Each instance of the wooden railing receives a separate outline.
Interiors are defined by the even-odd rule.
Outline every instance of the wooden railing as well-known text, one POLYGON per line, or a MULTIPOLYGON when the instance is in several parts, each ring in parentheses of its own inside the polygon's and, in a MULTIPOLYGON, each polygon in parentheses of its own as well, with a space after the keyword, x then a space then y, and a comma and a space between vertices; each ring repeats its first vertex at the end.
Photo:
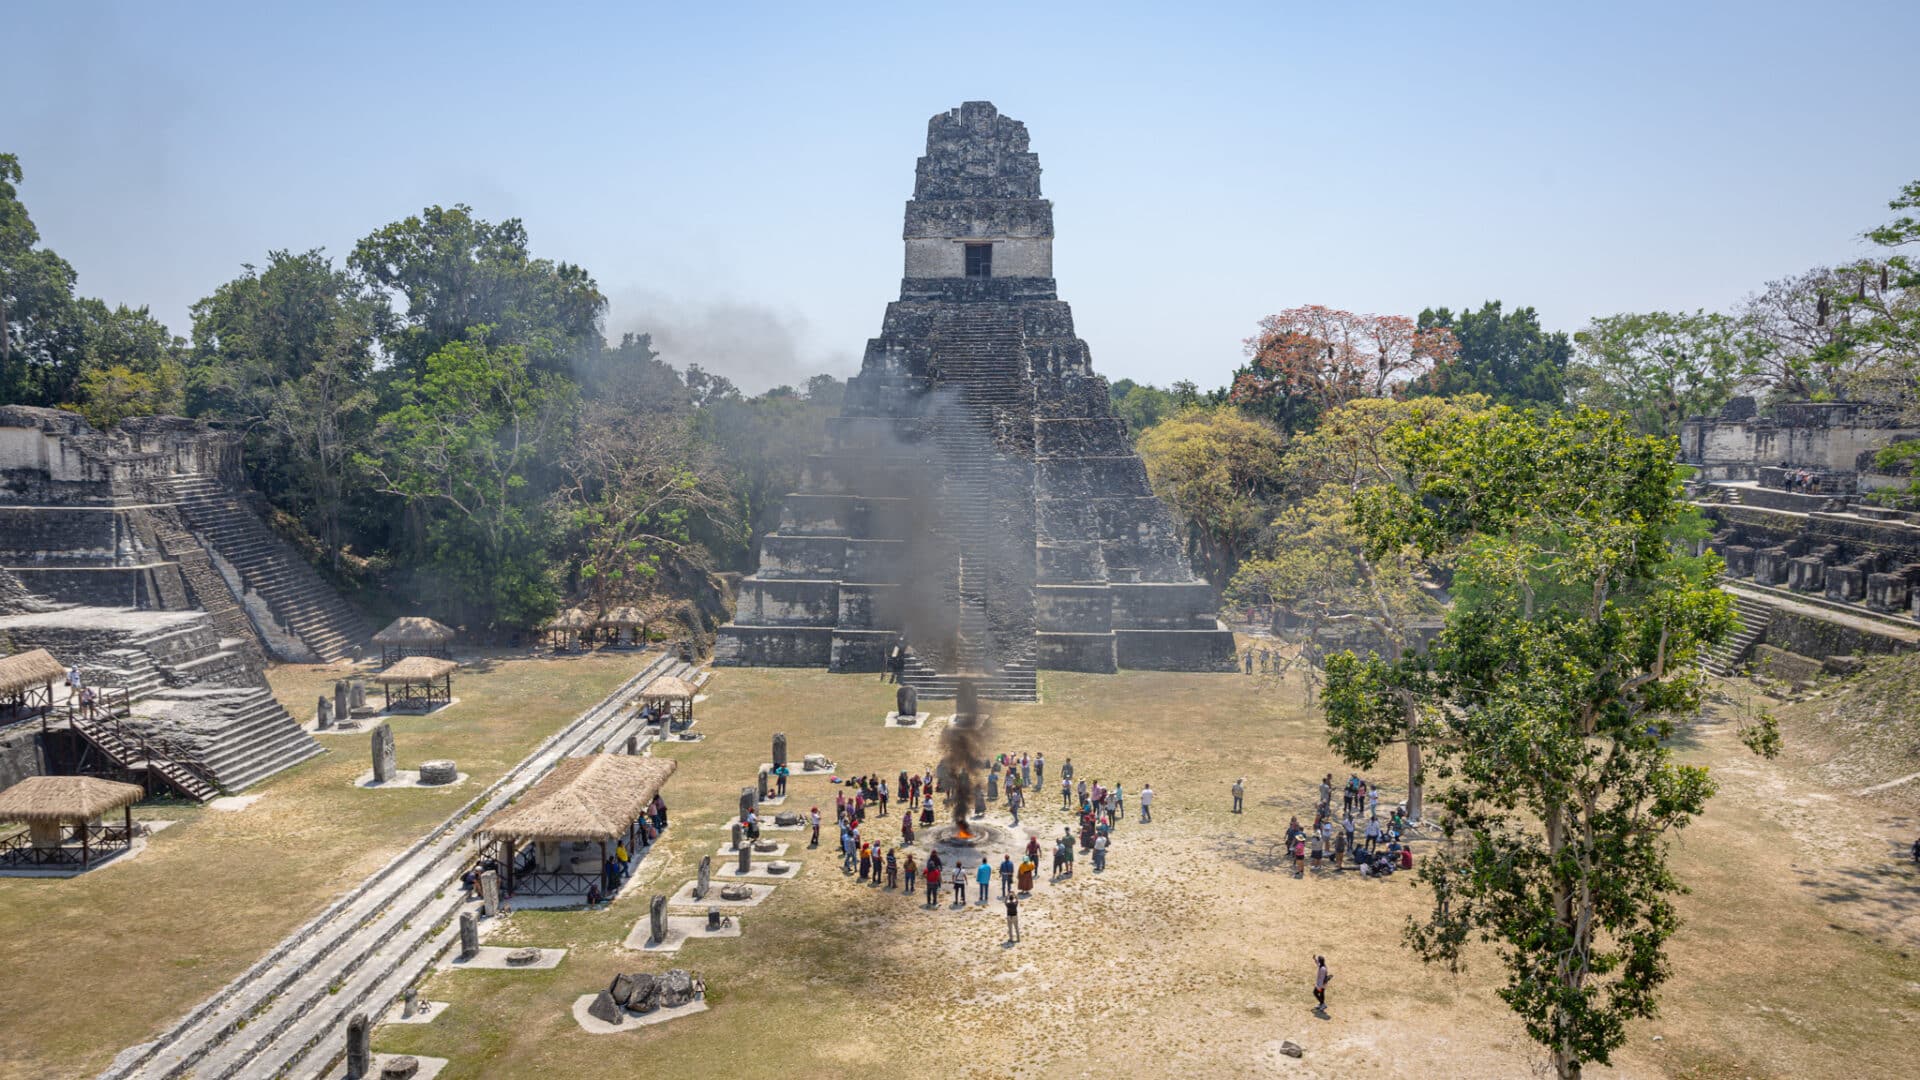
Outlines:
POLYGON ((92 825, 64 827, 60 846, 38 847, 33 844, 30 832, 21 832, 0 839, 0 866, 14 867, 27 866, 77 866, 131 846, 132 836, 144 832, 145 825, 135 824, 130 835, 126 825, 92 825), (82 828, 86 830, 86 850, 65 846, 79 841, 82 828))

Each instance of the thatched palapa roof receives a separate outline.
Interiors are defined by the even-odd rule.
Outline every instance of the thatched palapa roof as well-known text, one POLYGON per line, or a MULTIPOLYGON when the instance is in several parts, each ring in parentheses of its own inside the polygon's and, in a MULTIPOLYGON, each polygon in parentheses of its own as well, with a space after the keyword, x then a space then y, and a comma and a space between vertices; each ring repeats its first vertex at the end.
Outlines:
POLYGON ((638 696, 641 699, 691 699, 697 692, 694 686, 682 679, 671 676, 662 676, 652 681, 638 696))
POLYGON ((27 778, 0 792, 0 820, 24 823, 52 823, 89 821, 115 809, 138 802, 145 795, 141 786, 85 776, 35 776, 27 778))
POLYGON ((0 659, 0 693, 13 693, 30 686, 36 686, 65 680, 66 668, 45 649, 35 649, 0 659))
POLYGON ((592 628, 596 621, 594 617, 578 607, 573 607, 558 614, 546 624, 548 629, 559 630, 584 630, 592 628))
POLYGON ((649 621, 648 616, 639 608, 628 604, 611 609, 598 620, 598 625, 611 627, 628 628, 639 626, 649 621))
POLYGON ((371 638, 375 644, 389 646, 401 646, 445 643, 457 636, 455 631, 433 619, 419 616, 399 617, 371 638))
POLYGON ((563 760, 516 803, 492 815, 483 829, 497 838, 525 841, 608 840, 619 839, 657 794, 678 765, 674 759, 602 754, 563 760))
POLYGON ((382 684, 391 684, 413 682, 429 682, 446 676, 459 666, 454 660, 422 656, 411 656, 402 659, 372 677, 373 681, 382 684))

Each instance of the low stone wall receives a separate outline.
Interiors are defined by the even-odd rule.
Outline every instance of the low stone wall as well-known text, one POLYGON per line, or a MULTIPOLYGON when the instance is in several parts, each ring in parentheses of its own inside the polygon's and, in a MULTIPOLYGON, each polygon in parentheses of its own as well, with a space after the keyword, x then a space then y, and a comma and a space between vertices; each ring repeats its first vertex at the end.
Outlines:
POLYGON ((1116 658, 1120 667, 1139 670, 1232 672, 1235 664, 1235 650, 1232 632, 1220 630, 1115 630, 1116 658))
MULTIPOLYGON (((1105 586, 1078 586, 1042 585, 1035 588, 1035 624, 1040 630, 1073 634, 1108 635, 1113 627, 1113 590, 1105 586)), ((1084 670, 1076 667, 1069 670, 1084 670)))
POLYGON ((1797 612, 1774 608, 1765 636, 1767 644, 1817 661, 1828 656, 1847 656, 1912 651, 1913 646, 1893 633, 1880 634, 1856 625, 1833 622, 1797 612))
POLYGON ((777 627, 730 625, 719 629, 713 662, 718 666, 771 666, 824 667, 830 664, 834 634, 831 626, 811 627, 777 627))
POLYGON ((1788 683, 1797 688, 1808 686, 1822 671, 1821 661, 1768 645, 1762 644, 1755 647, 1751 662, 1751 669, 1756 674, 1788 683))
POLYGON ((1115 638, 1114 633, 1073 633, 1041 631, 1037 633, 1038 665, 1041 669, 1108 674, 1116 672, 1118 668, 1115 638))
POLYGON ((834 581, 763 581, 750 578, 742 581, 737 602, 735 620, 746 625, 776 627, 831 627, 835 622, 839 611, 838 586, 834 581))

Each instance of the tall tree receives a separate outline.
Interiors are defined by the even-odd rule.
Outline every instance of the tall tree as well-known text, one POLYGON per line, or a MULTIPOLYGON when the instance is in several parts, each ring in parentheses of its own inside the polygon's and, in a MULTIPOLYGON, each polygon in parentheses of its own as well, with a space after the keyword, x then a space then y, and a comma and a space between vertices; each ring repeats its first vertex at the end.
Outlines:
POLYGON ((486 326, 485 346, 520 345, 535 370, 569 374, 575 361, 599 351, 602 343, 598 324, 607 304, 591 276, 580 266, 532 258, 523 222, 511 218, 496 225, 477 218, 465 204, 446 208, 435 206, 379 230, 359 242, 348 263, 373 289, 402 300, 402 311, 387 325, 383 344, 400 367, 410 369, 446 345, 469 338, 474 328, 486 326))
POLYGON ((1262 318, 1259 332, 1243 344, 1250 361, 1235 373, 1229 400, 1276 423, 1286 434, 1310 430, 1321 414, 1359 397, 1398 397, 1436 365, 1451 360, 1458 348, 1450 330, 1441 326, 1421 327, 1405 317, 1362 314, 1315 305, 1287 310, 1262 318))
POLYGON ((827 376, 815 376, 804 395, 782 385, 750 398, 741 395, 730 381, 690 365, 686 380, 699 405, 699 433, 718 447, 722 461, 730 472, 746 529, 736 540, 725 563, 745 567, 757 560, 761 538, 777 527, 785 494, 798 489, 809 455, 819 452, 826 443, 827 421, 838 414, 844 399, 845 383, 827 376))
POLYGON ((257 485, 319 536, 336 565, 347 541, 341 517, 350 499, 355 454, 370 431, 377 396, 372 387, 375 335, 382 309, 377 300, 365 295, 352 275, 335 268, 322 250, 270 252, 265 270, 246 265, 242 274, 195 304, 190 397, 196 412, 244 423, 248 433, 248 463, 257 485))
POLYGON ((1573 343, 1565 332, 1543 332, 1535 308, 1522 307, 1505 314, 1502 301, 1486 301, 1478 311, 1464 309, 1456 315, 1446 307, 1422 310, 1415 323, 1418 331, 1449 330, 1459 345, 1456 354, 1437 363, 1430 372, 1415 379, 1409 392, 1442 396, 1482 395, 1496 402, 1521 407, 1543 406, 1557 409, 1564 403, 1566 371, 1573 352, 1573 343))
POLYGON ((85 325, 74 296, 76 275, 72 266, 52 251, 40 246, 40 235, 17 191, 24 175, 16 155, 0 153, 0 401, 47 406, 79 400, 85 343, 85 325))
POLYGON ((460 616, 491 628, 524 627, 551 613, 559 595, 549 561, 556 525, 546 505, 550 465, 570 437, 579 394, 571 380, 534 369, 521 346, 488 346, 489 328, 477 326, 469 338, 451 343, 432 354, 394 388, 400 405, 381 417, 369 446, 378 450, 355 459, 382 492, 405 501, 408 512, 420 518, 415 591, 423 601, 449 604, 460 616))
POLYGON ((1271 519, 1283 484, 1282 460, 1287 446, 1286 436, 1266 422, 1228 407, 1189 409, 1152 427, 1139 438, 1138 448, 1154 491, 1186 520, 1188 555, 1209 581, 1228 583, 1271 519))
POLYGON ((1757 372, 1753 343, 1734 317, 1708 312, 1677 313, 1620 314, 1598 318, 1576 335, 1577 356, 1568 373, 1569 392, 1573 403, 1628 415, 1642 433, 1675 435, 1682 419, 1714 411, 1730 399, 1737 385, 1757 372))
POLYGON ((112 308, 97 299, 81 299, 76 302, 84 342, 77 400, 70 404, 97 428, 109 428, 127 417, 179 413, 184 405, 186 343, 152 315, 146 306, 134 309, 122 304, 112 308))
MULTIPOLYGON (((1410 546, 1424 553, 1457 552, 1455 604, 1437 641, 1416 664, 1343 656, 1330 659, 1324 703, 1336 746, 1358 761, 1369 756, 1369 732, 1398 735, 1404 694, 1416 695, 1449 843, 1424 863, 1420 879, 1433 889, 1433 911, 1408 925, 1408 943, 1427 961, 1456 964, 1476 936, 1494 942, 1508 976, 1501 995, 1550 1054, 1559 1077, 1578 1078, 1587 1063, 1607 1063, 1632 1020, 1654 1014, 1657 990, 1671 973, 1664 947, 1677 922, 1670 897, 1682 888, 1667 866, 1665 836, 1701 812, 1714 787, 1702 768, 1674 763, 1664 740, 1699 707, 1703 683, 1693 659, 1736 625, 1728 596, 1716 587, 1717 558, 1689 558, 1675 541, 1682 519, 1670 440, 1637 435, 1623 416, 1590 411, 1544 418, 1503 408, 1399 429, 1391 443, 1395 464, 1412 483, 1367 489, 1356 503, 1355 521, 1375 553, 1410 546)), ((1752 745, 1770 750, 1772 733, 1755 731, 1752 745)))

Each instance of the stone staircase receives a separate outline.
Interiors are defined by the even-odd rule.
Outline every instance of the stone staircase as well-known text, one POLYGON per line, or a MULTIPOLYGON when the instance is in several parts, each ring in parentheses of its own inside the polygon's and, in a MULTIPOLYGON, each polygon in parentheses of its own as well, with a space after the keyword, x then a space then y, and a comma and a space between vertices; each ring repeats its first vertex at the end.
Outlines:
POLYGON ((156 523, 156 534, 169 558, 175 560, 196 605, 207 612, 224 636, 243 641, 250 651, 259 653, 259 637, 250 620, 233 595, 226 581, 213 566, 206 550, 189 532, 168 524, 156 523))
POLYGON ((124 691, 129 700, 139 700, 167 686, 167 679, 144 648, 117 648, 103 651, 94 665, 91 681, 101 687, 124 691))
POLYGON ((323 753, 325 749, 294 720, 265 687, 192 687, 160 691, 145 701, 131 724, 136 727, 166 730, 168 740, 199 764, 220 787, 229 792, 239 791, 282 770, 323 753))
POLYGON ((104 756, 122 768, 131 771, 147 771, 163 780, 178 793, 197 802, 206 802, 219 794, 218 787, 206 769, 169 741, 140 735, 114 720, 105 717, 85 718, 76 715, 71 722, 73 731, 104 756))
MULTIPOLYGON (((213 551, 233 565, 248 588, 263 599, 279 621, 317 657, 326 662, 359 657, 371 632, 359 614, 294 550, 217 479, 202 475, 186 475, 164 481, 190 527, 213 551)), ((196 594, 202 591, 194 581, 196 594)))
POLYGON ((1736 674, 1745 662, 1754 645, 1764 636, 1771 617, 1772 607, 1763 601, 1742 593, 1733 593, 1734 603, 1741 619, 1741 628, 1734 636, 1705 650, 1701 656, 1701 665, 1711 674, 1724 677, 1736 674))
MULTIPOLYGON (((950 394, 933 420, 933 436, 943 463, 942 527, 955 549, 956 634, 949 656, 941 646, 910 658, 902 678, 927 699, 944 700, 956 696, 960 672, 978 673, 976 687, 981 697, 994 700, 1038 701, 1030 591, 1003 589, 1002 610, 994 611, 995 547, 1007 548, 996 511, 996 466, 1032 459, 1033 388, 1020 348, 1021 330, 1019 313, 997 304, 962 306, 940 312, 934 331, 935 387, 950 394)), ((1024 550, 1001 554, 1002 573, 1020 557, 1031 559, 1030 545, 1014 545, 1024 550)))

